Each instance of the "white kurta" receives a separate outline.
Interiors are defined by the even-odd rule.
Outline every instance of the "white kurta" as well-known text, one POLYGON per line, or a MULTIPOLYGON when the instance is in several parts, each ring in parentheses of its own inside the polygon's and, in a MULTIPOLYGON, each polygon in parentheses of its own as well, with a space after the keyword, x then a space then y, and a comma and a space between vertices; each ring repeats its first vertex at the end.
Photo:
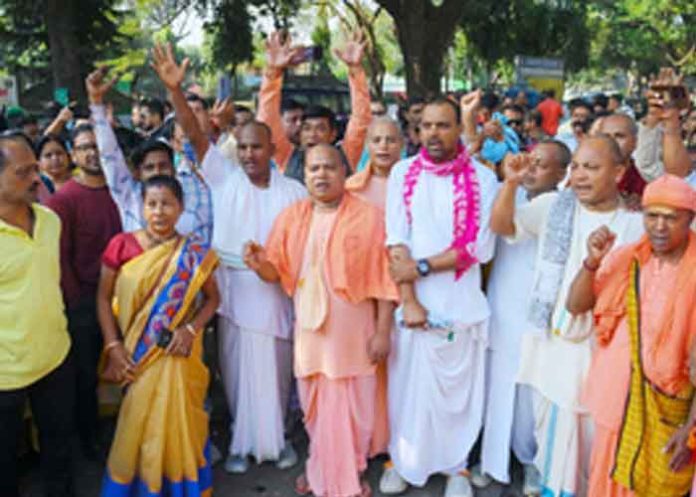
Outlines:
MULTIPOLYGON (((488 300, 491 310, 486 382, 486 405, 481 459, 482 471, 503 483, 510 483, 509 468, 510 448, 522 464, 532 464, 536 451, 533 410, 530 388, 516 385, 522 336, 534 327, 524 319, 527 313, 534 272, 537 244, 536 240, 530 239, 513 245, 498 239, 493 266, 488 282, 488 300)), ((519 207, 527 203, 526 192, 519 188, 516 203, 519 207)))
MULTIPOLYGON (((417 298, 428 311, 430 319, 451 323, 456 329, 454 335, 440 329, 428 331, 409 329, 398 324, 389 365, 389 408, 391 437, 389 450, 396 469, 411 484, 424 485, 431 474, 442 472, 452 473, 465 468, 469 452, 477 438, 482 424, 484 397, 484 365, 488 328, 489 308, 481 287, 480 264, 475 264, 456 281, 454 271, 432 274, 417 281, 415 287, 417 298)), ((445 252, 453 242, 454 191, 452 176, 442 177, 423 171, 418 179, 412 199, 412 224, 408 224, 403 196, 404 177, 413 158, 399 162, 393 167, 388 183, 386 212, 387 244, 408 246, 415 260, 445 252)), ((480 228, 474 253, 482 264, 492 258, 496 239, 489 229, 490 212, 498 187, 494 173, 476 162, 476 173, 481 193, 480 207, 481 211, 480 228)))
MULTIPOLYGON (((551 495, 559 495, 564 492, 571 496, 584 493, 588 473, 591 433, 587 412, 580 404, 580 392, 590 365, 592 349, 593 318, 591 311, 574 317, 565 308, 568 291, 587 254, 587 238, 595 230, 604 224, 617 235, 615 247, 638 240, 644 231, 641 214, 620 209, 609 212, 592 212, 578 203, 576 207, 570 251, 552 318, 552 329, 542 334, 530 333, 523 337, 519 382, 532 386, 540 394, 536 412, 538 450, 536 464, 551 495)), ((541 196, 517 210, 515 218, 516 239, 538 238, 537 268, 541 257, 541 244, 546 232, 548 216, 556 194, 550 193, 541 196)))
POLYGON ((212 191, 214 219, 213 246, 219 255, 222 263, 216 274, 221 295, 219 337, 220 364, 232 420, 231 455, 254 455, 258 462, 276 459, 284 444, 283 422, 292 378, 292 304, 279 285, 264 282, 243 264, 243 246, 248 240, 264 244, 276 218, 284 208, 306 196, 306 191, 300 183, 272 170, 268 188, 259 188, 253 185, 241 167, 228 161, 215 146, 211 146, 202 164, 202 172, 212 191))

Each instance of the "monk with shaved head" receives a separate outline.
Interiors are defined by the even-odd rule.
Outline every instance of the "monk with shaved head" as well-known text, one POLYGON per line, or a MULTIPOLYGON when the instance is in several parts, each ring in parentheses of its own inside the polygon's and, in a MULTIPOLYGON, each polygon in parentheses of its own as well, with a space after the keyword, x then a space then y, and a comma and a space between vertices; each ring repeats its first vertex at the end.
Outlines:
POLYGON ((592 273, 598 269, 593 259, 587 259, 587 238, 595 230, 605 224, 614 234, 617 244, 634 242, 643 234, 643 227, 638 213, 628 211, 618 188, 626 169, 624 154, 614 138, 603 134, 584 138, 573 156, 570 167, 570 189, 542 194, 520 208, 515 205, 516 188, 524 181, 529 166, 520 161, 520 167, 510 167, 494 207, 491 222, 492 229, 513 243, 531 239, 538 241, 534 274, 525 318, 529 321, 529 331, 523 335, 520 362, 517 378, 519 383, 532 387, 538 400, 534 412, 538 448, 534 463, 542 472, 543 495, 585 495, 593 429, 587 410, 581 401, 580 390, 590 365, 594 324, 591 311, 572 313, 566 307, 566 298, 573 279, 581 267, 592 273))
POLYGON ((306 191, 300 183, 284 176, 270 166, 275 146, 270 128, 261 122, 251 121, 239 127, 237 138, 237 163, 230 162, 202 130, 181 88, 186 66, 177 64, 169 50, 158 59, 158 74, 170 93, 178 121, 195 151, 202 176, 211 189, 214 221, 212 244, 221 261, 216 275, 221 296, 218 328, 219 362, 231 417, 231 431, 229 453, 224 466, 228 473, 244 473, 248 469, 250 455, 258 462, 274 461, 279 469, 286 469, 296 464, 298 455, 285 435, 284 424, 292 379, 292 303, 278 284, 270 284, 260 279, 244 262, 243 245, 251 240, 264 244, 276 218, 285 208, 306 196, 306 191))
POLYGON ((393 304, 398 294, 389 276, 383 213, 377 208, 361 200, 345 189, 346 172, 339 153, 333 146, 321 144, 308 149, 305 162, 305 179, 310 198, 293 204, 278 217, 264 247, 254 241, 246 245, 244 261, 266 282, 280 284, 287 294, 293 298, 296 316, 294 369, 306 428, 310 438, 309 455, 304 473, 296 482, 296 492, 331 497, 370 495, 371 489, 363 477, 374 432, 375 419, 376 365, 389 354, 393 304))

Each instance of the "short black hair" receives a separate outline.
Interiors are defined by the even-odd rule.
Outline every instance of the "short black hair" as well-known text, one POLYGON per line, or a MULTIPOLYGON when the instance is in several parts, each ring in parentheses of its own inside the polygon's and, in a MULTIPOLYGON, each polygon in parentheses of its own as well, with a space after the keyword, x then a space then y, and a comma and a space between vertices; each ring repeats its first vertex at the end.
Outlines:
POLYGON ((585 100, 581 98, 578 98, 574 99, 569 102, 569 106, 571 110, 571 114, 574 109, 581 107, 583 107, 590 111, 590 113, 594 113, 594 110, 592 106, 585 100))
POLYGON ((553 89, 547 89, 543 91, 543 94, 548 98, 555 98, 555 90, 553 89))
POLYGON ((186 96, 186 101, 189 102, 199 102, 202 106, 206 111, 209 107, 207 100, 202 97, 201 96, 194 93, 188 93, 186 96))
POLYGON ((131 154, 131 161, 135 168, 139 169, 148 154, 154 151, 163 151, 167 154, 173 167, 174 156, 173 149, 169 145, 162 140, 156 139, 149 139, 137 146, 131 154))
POLYGON ((2 172, 7 164, 7 158, 3 148, 6 142, 15 142, 24 143, 34 153, 34 150, 32 141, 25 133, 18 129, 11 129, 0 133, 0 173, 2 172))
POLYGON ((172 176, 162 175, 156 175, 144 181, 142 191, 142 198, 145 199, 147 193, 150 189, 157 188, 168 188, 171 192, 177 199, 182 206, 184 205, 184 195, 182 186, 178 179, 172 176))
POLYGON ((481 100, 481 105, 491 111, 498 107, 500 101, 499 97, 495 93, 491 91, 487 91, 482 95, 481 100))
POLYGON ((608 97, 608 99, 613 99, 617 101, 620 105, 623 101, 623 95, 616 93, 618 94, 613 94, 608 97))
POLYGON ((73 147, 78 136, 84 133, 94 133, 94 127, 90 124, 82 124, 74 128, 70 136, 70 146, 73 147))
POLYGON ((432 105, 447 105, 451 107, 454 111, 457 124, 461 124, 461 110, 458 104, 451 99, 447 97, 443 96, 436 96, 427 100, 425 104, 426 107, 432 105))
POLYGON ((337 129, 336 114, 329 108, 324 106, 318 105, 313 105, 306 108, 303 115, 302 122, 304 122, 309 119, 327 119, 331 128, 333 129, 337 129))
POLYGON ((57 143, 65 152, 69 156, 68 148, 66 142, 59 136, 55 134, 49 134, 41 136, 34 147, 34 151, 37 157, 40 158, 42 152, 45 147, 50 143, 57 143))
POLYGON ((305 111, 305 105, 298 101, 294 99, 288 99, 282 101, 281 106, 281 114, 289 111, 300 110, 305 111))
POLYGON ((556 149, 556 158, 562 168, 566 168, 570 163, 572 159, 572 154, 568 146, 564 143, 559 140, 551 139, 546 139, 539 142, 538 145, 553 145, 556 149))
POLYGON ((516 104, 510 104, 503 107, 502 111, 510 110, 520 114, 524 117, 525 112, 523 108, 520 106, 516 104))
POLYGON ((235 105, 234 107, 235 113, 240 112, 244 112, 253 114, 252 110, 248 107, 243 105, 235 105))
POLYGON ((162 101, 156 98, 150 98, 142 100, 140 106, 147 108, 149 112, 154 114, 158 114, 162 120, 164 120, 165 112, 164 105, 162 101))
POLYGON ((543 117, 541 113, 537 110, 530 110, 525 117, 526 122, 527 121, 533 121, 536 126, 539 127, 541 126, 543 121, 543 117))
POLYGON ((593 101, 593 105, 597 105, 602 107, 604 110, 608 105, 608 97, 604 94, 599 94, 594 97, 593 101))
POLYGON ((424 97, 419 95, 415 95, 408 98, 406 109, 410 109, 412 106, 426 103, 426 99, 424 97))

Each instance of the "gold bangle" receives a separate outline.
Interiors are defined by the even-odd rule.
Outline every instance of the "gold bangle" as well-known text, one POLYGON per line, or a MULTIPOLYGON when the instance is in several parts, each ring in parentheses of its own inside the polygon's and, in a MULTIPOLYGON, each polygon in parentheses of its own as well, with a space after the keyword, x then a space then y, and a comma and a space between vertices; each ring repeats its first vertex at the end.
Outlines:
POLYGON ((104 346, 103 350, 105 353, 119 345, 121 342, 121 341, 117 339, 110 342, 104 346))
POLYGON ((195 329, 191 324, 192 323, 188 323, 185 325, 185 329, 194 337, 198 336, 197 335, 197 333, 195 329))

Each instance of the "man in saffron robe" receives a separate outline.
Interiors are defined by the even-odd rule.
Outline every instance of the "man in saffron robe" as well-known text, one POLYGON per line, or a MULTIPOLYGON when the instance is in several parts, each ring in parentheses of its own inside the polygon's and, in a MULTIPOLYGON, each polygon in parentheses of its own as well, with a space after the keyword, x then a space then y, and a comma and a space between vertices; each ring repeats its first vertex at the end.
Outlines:
POLYGON ((689 355, 696 328, 696 235, 689 229, 696 210, 696 193, 683 179, 667 174, 646 186, 642 200, 645 235, 637 242, 612 250, 616 236, 605 225, 594 231, 587 240, 587 255, 569 291, 566 308, 575 316, 594 308, 596 347, 584 391, 584 399, 594 421, 595 435, 591 458, 589 497, 643 497, 655 495, 677 497, 684 496, 691 486, 693 467, 690 451, 685 443, 694 418, 693 388, 689 378, 689 355), (658 446, 654 425, 650 424, 652 413, 651 398, 662 402, 661 396, 669 396, 669 408, 658 411, 661 423, 665 423, 667 433, 658 446), (631 437, 642 440, 632 445, 631 437))
POLYGON ((323 144, 311 148, 306 157, 305 171, 310 198, 291 205, 277 218, 264 248, 252 241, 245 246, 245 263, 267 282, 280 282, 288 295, 293 296, 296 314, 295 337, 295 374, 298 379, 298 390, 310 443, 305 472, 296 482, 297 493, 334 497, 346 497, 370 494, 369 485, 362 479, 374 430, 375 374, 376 364, 385 359, 389 352, 393 304, 398 294, 389 276, 387 252, 384 247, 384 225, 381 211, 344 190, 345 171, 336 148, 323 144))
MULTIPOLYGON (((368 129, 367 146, 369 159, 364 169, 346 180, 346 189, 366 202, 375 206, 384 211, 386 203, 386 196, 388 177, 393 166, 399 161, 403 144, 403 138, 398 123, 389 117, 381 116, 373 120, 368 129)), ((387 364, 383 361, 377 366, 377 384, 375 418, 375 430, 371 452, 372 456, 387 452, 389 438, 387 396, 387 364)))
MULTIPOLYGON (((489 307, 481 288, 480 264, 491 260, 496 240, 488 228, 488 219, 498 184, 493 172, 470 158, 459 138, 462 130, 460 109, 455 102, 441 98, 430 101, 423 110, 420 125, 423 148, 417 156, 398 163, 390 174, 387 192, 387 243, 390 248, 392 277, 400 286, 401 308, 397 310, 397 328, 389 371, 390 454, 392 461, 382 476, 379 489, 386 494, 402 493, 409 484, 423 487, 432 473, 448 474, 446 497, 464 497, 474 495, 466 474, 468 455, 478 436, 482 424, 484 401, 485 352, 488 332, 489 307)), ((478 104, 476 93, 464 97, 464 109, 478 104)))

